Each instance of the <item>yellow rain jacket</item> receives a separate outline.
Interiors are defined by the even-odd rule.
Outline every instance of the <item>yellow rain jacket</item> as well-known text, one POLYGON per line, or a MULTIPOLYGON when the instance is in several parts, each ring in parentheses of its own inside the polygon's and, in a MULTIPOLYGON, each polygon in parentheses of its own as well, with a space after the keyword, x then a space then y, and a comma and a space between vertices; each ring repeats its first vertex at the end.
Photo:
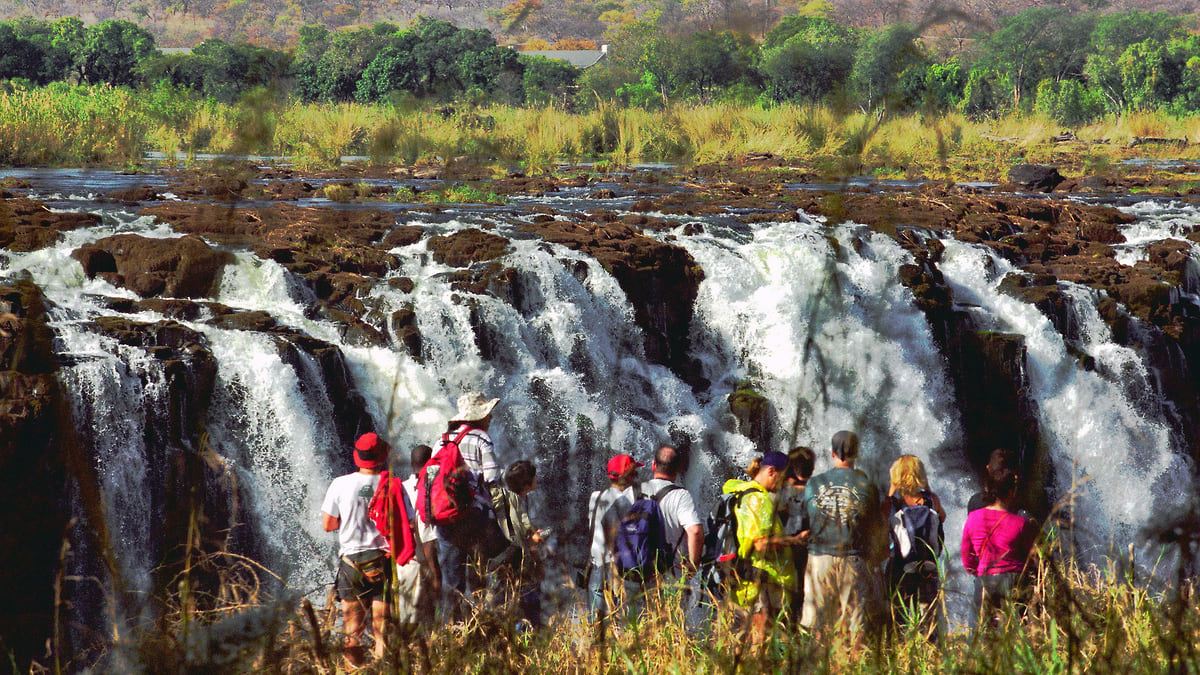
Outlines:
POLYGON ((774 496, 756 482, 730 478, 723 486, 723 492, 727 494, 749 490, 738 502, 735 509, 737 519, 738 557, 763 573, 738 582, 733 595, 733 600, 743 607, 753 607, 759 592, 759 581, 764 579, 782 588, 789 597, 796 587, 796 573, 790 547, 782 547, 760 552, 753 550, 753 542, 759 538, 783 536, 783 523, 777 513, 774 496))

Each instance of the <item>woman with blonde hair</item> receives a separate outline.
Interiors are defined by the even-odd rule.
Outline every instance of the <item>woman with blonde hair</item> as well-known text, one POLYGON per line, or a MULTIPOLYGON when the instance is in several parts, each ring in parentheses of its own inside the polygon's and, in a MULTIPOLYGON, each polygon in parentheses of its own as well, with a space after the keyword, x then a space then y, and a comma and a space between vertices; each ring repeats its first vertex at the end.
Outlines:
POLYGON ((934 609, 940 586, 938 562, 943 548, 945 512, 936 494, 931 492, 923 463, 915 455, 901 455, 889 469, 890 483, 886 504, 890 534, 890 556, 888 562, 888 577, 894 617, 899 625, 916 624, 923 634, 934 636, 937 623, 937 613, 934 609))

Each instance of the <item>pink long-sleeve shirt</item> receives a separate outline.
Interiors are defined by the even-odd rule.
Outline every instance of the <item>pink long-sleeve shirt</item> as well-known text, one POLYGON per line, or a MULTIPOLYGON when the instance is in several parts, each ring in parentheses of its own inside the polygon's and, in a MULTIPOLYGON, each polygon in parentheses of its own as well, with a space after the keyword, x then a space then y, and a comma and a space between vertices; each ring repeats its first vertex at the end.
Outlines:
POLYGON ((974 576, 983 576, 1022 571, 1038 530, 1031 520, 1015 514, 995 509, 983 508, 970 512, 963 530, 961 550, 962 562, 967 571, 974 576))

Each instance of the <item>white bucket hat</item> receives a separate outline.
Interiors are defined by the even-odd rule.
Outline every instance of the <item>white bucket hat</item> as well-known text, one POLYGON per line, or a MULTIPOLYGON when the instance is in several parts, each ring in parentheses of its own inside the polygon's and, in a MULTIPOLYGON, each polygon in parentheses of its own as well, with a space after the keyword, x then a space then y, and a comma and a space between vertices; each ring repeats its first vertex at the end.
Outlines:
POLYGON ((457 401, 457 413, 449 422, 472 422, 481 420, 487 417, 500 399, 489 399, 480 392, 473 391, 462 394, 457 401))

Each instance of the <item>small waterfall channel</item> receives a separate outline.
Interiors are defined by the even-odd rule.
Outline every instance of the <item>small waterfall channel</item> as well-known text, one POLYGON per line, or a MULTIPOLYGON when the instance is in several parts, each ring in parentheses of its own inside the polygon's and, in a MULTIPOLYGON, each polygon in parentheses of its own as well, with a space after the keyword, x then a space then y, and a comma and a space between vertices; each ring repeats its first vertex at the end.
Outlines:
MULTIPOLYGON (((152 622, 156 575, 181 530, 179 505, 201 503, 228 547, 259 560, 293 592, 321 599, 332 579, 335 541, 320 529, 318 510, 329 480, 351 470, 346 439, 372 427, 393 441, 395 470, 406 473, 408 448, 437 439, 460 392, 477 388, 501 399, 492 429, 502 464, 526 457, 537 462, 541 489, 533 494, 533 520, 555 528, 558 549, 569 552, 586 524, 586 496, 603 483, 603 465, 611 453, 624 452, 646 462, 657 445, 669 440, 692 451, 686 482, 706 510, 721 487, 761 449, 808 445, 818 450, 818 472, 828 466, 828 438, 842 427, 857 430, 864 441, 861 468, 886 489, 888 467, 901 453, 920 456, 948 512, 949 589, 963 597, 969 586, 957 558, 967 498, 978 489, 976 468, 962 450, 965 432, 952 366, 898 273, 913 257, 892 238, 853 223, 831 226, 800 211, 792 221, 748 225, 719 216, 688 217, 685 226, 651 235, 684 247, 704 271, 690 329, 691 351, 706 383, 698 388, 648 358, 634 309, 617 281, 595 258, 521 233, 522 212, 464 208, 437 215, 397 212, 398 221, 440 234, 479 226, 508 238, 513 246, 502 262, 515 271, 503 294, 456 288, 452 269, 435 261, 425 239, 393 250, 401 264, 359 299, 382 317, 408 316, 422 337, 417 354, 402 348, 399 326, 390 327, 391 347, 365 346, 308 310, 312 293, 278 263, 238 249, 214 300, 235 309, 266 312, 283 331, 242 330, 211 323, 209 313, 185 319, 146 309, 121 314, 127 321, 170 325, 206 346, 183 367, 153 346, 132 344, 98 328, 133 292, 87 276, 70 253, 85 244, 119 232, 166 238, 179 235, 163 223, 81 197, 56 195, 55 208, 99 212, 102 224, 70 232, 51 247, 28 253, 0 252, 0 284, 28 277, 46 293, 64 390, 103 494, 102 509, 128 597, 117 631, 152 622), (748 385, 769 403, 762 428, 740 430, 728 397, 748 385), (201 434, 188 430, 186 420, 200 420, 201 434)), ((1023 367, 1037 435, 1031 445, 1043 475, 1038 498, 1057 522, 1070 522, 1076 556, 1090 563, 1113 557, 1151 566, 1159 553, 1146 531, 1192 510, 1194 439, 1160 382, 1173 356, 1134 321, 1127 339, 1117 341, 1099 314, 1100 295, 1087 287, 1058 282, 1069 302, 1057 321, 998 288, 1012 266, 984 247, 946 239, 941 266, 957 310, 974 330, 1019 335, 1026 349, 1023 367)), ((1137 216, 1118 255, 1129 265, 1139 259, 1147 242, 1187 234, 1200 225, 1200 212, 1187 205, 1149 201, 1125 209, 1137 216)), ((1192 244, 1185 300, 1197 301, 1200 254, 1192 244)), ((76 559, 76 577, 97 574, 96 564, 76 559)), ((590 208, 583 195, 567 195, 570 206, 590 208)))

